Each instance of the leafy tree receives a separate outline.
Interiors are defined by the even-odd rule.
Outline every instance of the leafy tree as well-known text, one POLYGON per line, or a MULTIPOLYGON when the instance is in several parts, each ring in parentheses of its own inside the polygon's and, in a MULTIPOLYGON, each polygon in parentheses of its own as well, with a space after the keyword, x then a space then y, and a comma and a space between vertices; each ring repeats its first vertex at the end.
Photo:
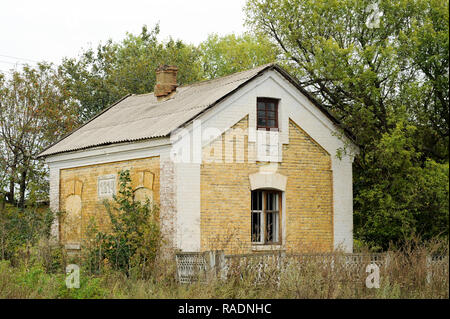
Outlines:
POLYGON ((60 76, 51 65, 42 63, 35 68, 24 66, 22 70, 12 72, 8 78, 4 77, 0 78, 0 151, 2 155, 1 165, 3 174, 0 178, 0 190, 4 192, 9 203, 17 204, 22 208, 25 204, 25 195, 31 182, 34 186, 33 196, 45 195, 45 169, 40 161, 36 160, 36 156, 49 144, 73 128, 76 123, 70 98, 62 86, 62 81, 60 76), (16 188, 20 193, 16 196, 16 188))
POLYGON ((254 36, 248 33, 241 35, 231 34, 221 37, 216 34, 212 34, 208 36, 207 40, 201 43, 199 47, 201 54, 202 67, 206 77, 210 79, 223 76, 252 68, 275 61, 277 59, 278 49, 273 43, 263 36, 254 36))
POLYGON ((449 234, 449 188, 448 184, 449 176, 449 163, 439 163, 429 158, 423 163, 421 162, 422 154, 417 150, 416 141, 416 135, 417 127, 399 119, 391 133, 384 133, 374 151, 366 153, 366 165, 363 170, 359 171, 356 177, 355 189, 356 193, 354 206, 355 230, 356 237, 375 247, 386 248, 390 242, 398 243, 415 235, 419 235, 424 241, 436 236, 444 236, 449 234))
POLYGON ((356 159, 354 168, 355 234, 366 241, 384 248, 392 241, 396 242, 417 232, 426 238, 441 234, 448 234, 448 107, 448 59, 449 51, 448 28, 448 1, 436 0, 381 0, 376 7, 371 0, 248 0, 246 6, 246 23, 257 33, 267 34, 283 53, 283 62, 298 79, 303 87, 309 91, 355 135, 356 142, 361 146, 361 154, 356 159))
POLYGON ((410 105, 412 115, 416 121, 416 125, 420 126, 417 137, 422 143, 421 148, 437 159, 448 159, 449 126, 449 34, 449 2, 440 0, 417 1, 418 13, 411 21, 411 26, 408 32, 400 32, 399 39, 401 44, 400 53, 411 65, 417 72, 418 79, 407 84, 404 95, 401 96, 405 103, 410 105))
POLYGON ((153 92, 156 78, 155 71, 160 64, 175 64, 179 69, 177 78, 179 85, 195 82, 202 79, 202 75, 198 49, 194 46, 186 44, 179 40, 170 39, 166 42, 158 42, 159 27, 157 24, 150 32, 145 25, 139 35, 127 34, 124 40, 116 43, 111 40, 98 46, 96 50, 91 48, 84 51, 78 59, 72 58, 64 59, 60 69, 65 79, 65 86, 78 103, 78 113, 83 123, 109 105, 118 100, 127 94, 140 94, 153 92))

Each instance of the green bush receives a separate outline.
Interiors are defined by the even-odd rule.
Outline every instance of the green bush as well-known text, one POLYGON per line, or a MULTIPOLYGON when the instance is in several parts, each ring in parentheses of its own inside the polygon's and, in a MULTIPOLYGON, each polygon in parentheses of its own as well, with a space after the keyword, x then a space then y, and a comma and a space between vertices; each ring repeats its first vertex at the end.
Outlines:
POLYGON ((144 204, 134 200, 133 192, 130 185, 131 181, 129 170, 119 172, 119 196, 114 196, 112 202, 105 201, 104 204, 107 210, 109 217, 111 226, 108 232, 99 231, 93 220, 88 227, 88 238, 83 248, 89 270, 97 273, 101 271, 103 267, 111 267, 112 269, 119 270, 128 275, 133 275, 140 278, 146 277, 150 274, 159 251, 161 244, 161 237, 158 218, 158 208, 148 199, 144 204))
POLYGON ((67 288, 65 284, 65 278, 61 276, 59 287, 56 298, 69 299, 93 299, 104 298, 107 294, 107 290, 101 287, 105 285, 103 283, 103 279, 99 277, 95 277, 85 272, 81 271, 80 274, 80 284, 79 288, 67 288))
POLYGON ((6 206, 0 210, 0 259, 6 260, 10 260, 13 264, 18 262, 18 260, 27 261, 31 258, 32 253, 31 248, 37 244, 41 240, 49 241, 51 226, 54 219, 54 215, 49 209, 34 207, 20 209, 16 207, 6 206))

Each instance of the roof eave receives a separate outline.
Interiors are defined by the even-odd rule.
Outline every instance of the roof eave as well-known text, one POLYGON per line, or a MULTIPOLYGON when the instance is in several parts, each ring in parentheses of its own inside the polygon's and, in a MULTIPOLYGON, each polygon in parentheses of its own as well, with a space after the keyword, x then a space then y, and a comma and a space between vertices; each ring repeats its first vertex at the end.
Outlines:
MULTIPOLYGON (((65 152, 66 151, 57 152, 44 155, 42 154, 44 153, 52 147, 64 140, 66 138, 82 128, 95 119, 113 107, 127 98, 133 94, 127 94, 104 109, 95 115, 91 118, 85 123, 66 134, 59 139, 42 150, 36 157, 36 159, 43 158, 47 156, 55 155, 59 153, 65 152)), ((91 146, 89 147, 93 147, 95 146, 91 146)), ((67 151, 71 151, 73 150, 69 150, 67 151)))
POLYGON ((275 64, 271 67, 276 70, 281 74, 293 85, 305 96, 307 97, 309 101, 315 105, 327 118, 331 120, 336 127, 344 132, 345 136, 358 148, 361 146, 356 142, 356 137, 349 130, 345 128, 342 124, 335 116, 331 114, 329 110, 325 107, 322 104, 300 85, 298 81, 285 70, 278 65, 279 64, 275 64))

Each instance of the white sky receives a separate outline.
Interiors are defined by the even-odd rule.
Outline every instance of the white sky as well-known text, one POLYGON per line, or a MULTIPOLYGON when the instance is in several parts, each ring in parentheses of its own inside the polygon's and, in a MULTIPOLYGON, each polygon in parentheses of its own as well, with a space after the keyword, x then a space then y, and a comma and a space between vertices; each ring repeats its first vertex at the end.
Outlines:
POLYGON ((244 14, 242 9, 245 4, 245 0, 163 0, 156 1, 146 0, 79 0, 75 1, 51 0, 0 0, 0 70, 4 71, 14 67, 15 63, 31 63, 42 60, 59 63, 63 57, 75 57, 80 53, 82 48, 96 47, 99 42, 104 42, 108 39, 119 40, 123 38, 126 32, 139 33, 145 23, 150 30, 159 20, 160 24, 160 40, 164 40, 171 36, 175 39, 181 39, 189 43, 197 44, 204 40, 209 33, 218 33, 222 35, 234 32, 240 33, 245 31, 243 24, 244 14))

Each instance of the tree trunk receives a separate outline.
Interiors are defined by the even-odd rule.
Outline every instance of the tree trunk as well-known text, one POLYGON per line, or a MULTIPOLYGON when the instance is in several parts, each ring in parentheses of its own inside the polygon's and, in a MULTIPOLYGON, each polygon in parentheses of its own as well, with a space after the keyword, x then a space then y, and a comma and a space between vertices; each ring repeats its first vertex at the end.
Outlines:
POLYGON ((12 175, 9 180, 9 192, 5 195, 7 195, 7 202, 13 205, 15 204, 14 195, 15 195, 14 193, 15 185, 14 180, 14 176, 12 175))
POLYGON ((7 202, 13 205, 15 205, 15 183, 16 177, 15 179, 17 168, 18 154, 14 151, 14 156, 12 162, 10 166, 9 187, 9 191, 10 192, 6 193, 7 198, 7 202))
POLYGON ((19 205, 18 205, 20 208, 24 208, 25 204, 25 199, 26 183, 27 173, 25 169, 21 174, 20 184, 19 201, 19 205))
POLYGON ((7 201, 6 197, 6 193, 1 194, 0 192, 0 212, 4 210, 5 209, 6 199, 7 201))

